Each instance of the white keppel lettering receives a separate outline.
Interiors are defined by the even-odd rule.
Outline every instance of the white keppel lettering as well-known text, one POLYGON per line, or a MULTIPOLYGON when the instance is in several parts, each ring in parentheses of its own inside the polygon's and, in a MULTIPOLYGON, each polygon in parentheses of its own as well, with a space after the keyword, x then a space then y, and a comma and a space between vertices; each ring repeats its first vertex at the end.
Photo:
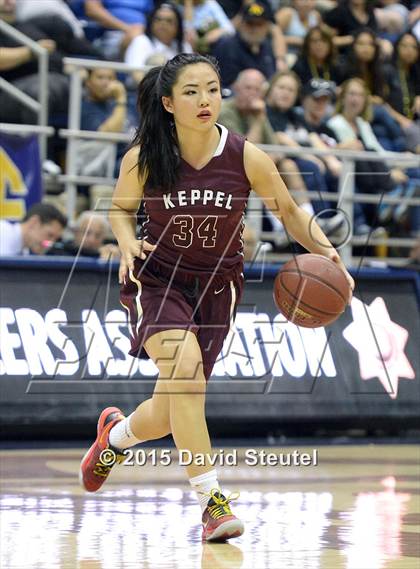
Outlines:
POLYGON ((196 189, 192 189, 194 190, 191 190, 191 205, 193 205, 200 199, 201 195, 201 194, 200 190, 196 189))
POLYGON ((213 191, 211 190, 206 189, 205 191, 204 189, 203 200, 203 205, 206 205, 208 201, 213 199, 213 191))
POLYGON ((186 198, 186 191, 184 190, 178 192, 178 202, 180 206, 184 206, 188 205, 186 198))
POLYGON ((223 201, 225 197, 225 196, 224 192, 218 191, 217 191, 214 205, 217 207, 223 207, 223 201))
POLYGON ((228 196, 225 208, 229 210, 233 209, 232 208, 231 204, 230 206, 232 199, 232 194, 228 194, 230 195, 228 196))
POLYGON ((163 194, 163 197, 165 209, 175 208, 175 204, 171 201, 171 195, 170 193, 168 194, 163 194))

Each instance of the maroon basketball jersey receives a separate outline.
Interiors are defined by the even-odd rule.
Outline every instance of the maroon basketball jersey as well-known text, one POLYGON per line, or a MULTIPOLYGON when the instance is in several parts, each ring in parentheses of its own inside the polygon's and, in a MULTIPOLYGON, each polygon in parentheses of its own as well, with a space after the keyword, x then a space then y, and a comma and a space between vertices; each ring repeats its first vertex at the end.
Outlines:
POLYGON ((176 186, 170 191, 163 193, 150 190, 145 191, 144 200, 146 220, 143 225, 143 237, 153 244, 158 244, 153 254, 154 259, 166 265, 178 265, 181 270, 225 273, 243 259, 243 248, 242 235, 244 214, 250 191, 250 184, 244 169, 244 138, 229 131, 221 125, 217 125, 221 135, 219 144, 213 157, 202 169, 197 170, 181 159, 179 180, 176 186))

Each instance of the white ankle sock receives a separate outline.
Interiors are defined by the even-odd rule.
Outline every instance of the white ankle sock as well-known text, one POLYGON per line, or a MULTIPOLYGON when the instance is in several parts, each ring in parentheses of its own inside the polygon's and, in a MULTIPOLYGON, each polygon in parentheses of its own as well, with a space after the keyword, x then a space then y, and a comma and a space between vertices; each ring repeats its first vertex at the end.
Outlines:
POLYGON ((210 498, 210 494, 211 490, 216 489, 220 490, 220 489, 217 477, 217 472, 215 469, 200 475, 189 479, 189 480, 192 487, 195 491, 203 513, 205 509, 210 498))
POLYGON ((111 430, 109 436, 109 443, 113 446, 121 450, 126 449, 135 445, 138 443, 145 442, 137 438, 133 433, 130 427, 130 419, 134 413, 133 413, 127 417, 123 420, 118 422, 111 430))

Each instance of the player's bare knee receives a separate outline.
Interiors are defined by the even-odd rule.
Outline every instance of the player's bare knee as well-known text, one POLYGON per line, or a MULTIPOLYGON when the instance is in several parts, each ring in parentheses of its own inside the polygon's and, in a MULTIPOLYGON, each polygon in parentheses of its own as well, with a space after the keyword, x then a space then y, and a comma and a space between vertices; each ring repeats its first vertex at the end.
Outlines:
POLYGON ((203 375, 203 362, 195 358, 184 357, 176 362, 176 363, 173 367, 171 380, 175 380, 196 381, 200 381, 203 375))
POLYGON ((204 394, 206 391, 206 383, 203 371, 203 366, 201 361, 186 359, 178 364, 174 370, 171 380, 171 386, 170 390, 172 394, 181 394, 186 396, 191 395, 204 394))

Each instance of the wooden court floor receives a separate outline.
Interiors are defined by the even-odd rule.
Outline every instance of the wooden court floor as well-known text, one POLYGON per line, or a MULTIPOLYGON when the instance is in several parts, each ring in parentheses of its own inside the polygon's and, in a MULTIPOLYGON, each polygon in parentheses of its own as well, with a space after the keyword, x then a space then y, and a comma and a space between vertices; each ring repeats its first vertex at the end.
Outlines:
MULTIPOLYGON (((0 456, 1 478, 0 526, 1 542, 0 569, 240 569, 340 569, 420 569, 420 448, 413 445, 367 445, 363 446, 318 446, 318 466, 254 466, 247 464, 242 449, 235 466, 217 466, 224 489, 241 492, 233 511, 245 521, 246 534, 228 544, 201 545, 198 507, 186 481, 185 469, 174 459, 171 465, 117 466, 101 492, 87 495, 78 485, 78 466, 84 450, 55 450, 1 451, 0 456)), ((266 449, 278 454, 296 450, 285 447, 281 449, 266 449)), ((299 452, 314 450, 298 448, 299 452)))

